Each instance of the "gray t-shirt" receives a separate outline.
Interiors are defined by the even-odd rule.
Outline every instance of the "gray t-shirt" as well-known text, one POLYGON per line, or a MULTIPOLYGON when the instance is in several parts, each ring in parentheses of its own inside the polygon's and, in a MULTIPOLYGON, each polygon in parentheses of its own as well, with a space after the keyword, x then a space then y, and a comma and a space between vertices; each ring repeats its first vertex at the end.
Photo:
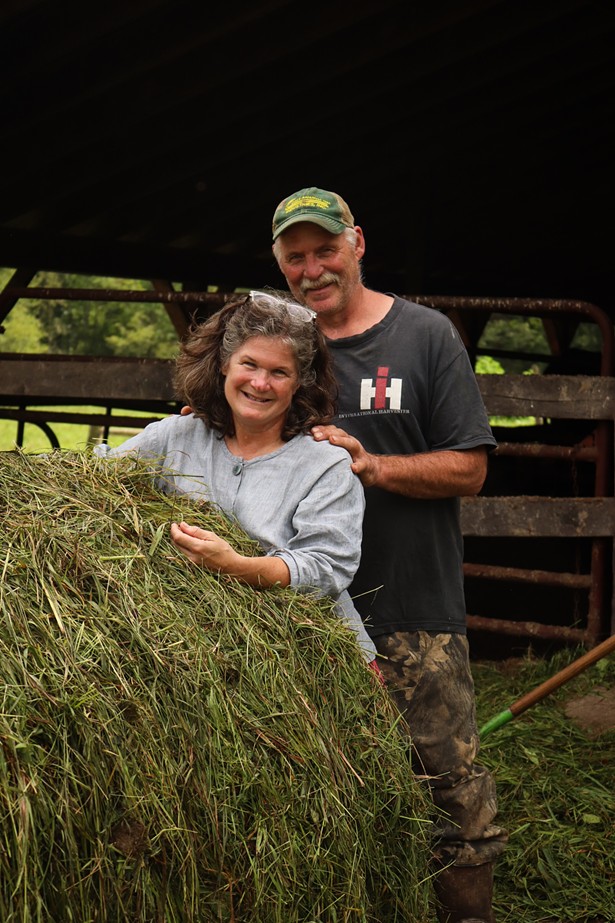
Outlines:
MULTIPOLYGON (((399 455, 496 446, 474 372, 465 348, 452 322, 437 310, 396 298, 385 319, 360 335, 329 341, 339 387, 337 424, 358 439, 369 453, 399 455)), ((420 630, 466 633, 466 619, 462 566, 463 548, 458 497, 432 500, 408 498, 373 486, 365 489, 366 504, 361 564, 349 589, 371 635, 420 630)))
POLYGON ((105 458, 133 453, 152 461, 158 487, 166 493, 178 493, 213 502, 262 546, 264 554, 282 557, 289 569, 291 586, 301 591, 326 595, 336 600, 338 613, 354 629, 368 660, 375 656, 375 648, 347 592, 360 560, 364 495, 360 481, 351 470, 348 452, 326 442, 318 443, 310 435, 298 435, 274 452, 246 461, 231 454, 223 439, 193 415, 173 415, 147 427, 114 450, 105 445, 95 447, 94 453, 105 458))

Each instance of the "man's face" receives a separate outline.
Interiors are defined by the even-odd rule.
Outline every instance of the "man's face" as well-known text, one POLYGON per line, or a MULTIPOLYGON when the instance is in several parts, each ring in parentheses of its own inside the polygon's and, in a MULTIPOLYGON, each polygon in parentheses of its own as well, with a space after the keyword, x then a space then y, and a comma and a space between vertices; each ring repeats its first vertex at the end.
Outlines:
POLYGON ((279 236, 276 251, 280 268, 294 297, 307 305, 318 314, 331 314, 345 308, 361 279, 360 260, 364 250, 362 232, 357 228, 357 242, 354 247, 343 234, 334 235, 312 223, 300 222, 292 226, 279 236))

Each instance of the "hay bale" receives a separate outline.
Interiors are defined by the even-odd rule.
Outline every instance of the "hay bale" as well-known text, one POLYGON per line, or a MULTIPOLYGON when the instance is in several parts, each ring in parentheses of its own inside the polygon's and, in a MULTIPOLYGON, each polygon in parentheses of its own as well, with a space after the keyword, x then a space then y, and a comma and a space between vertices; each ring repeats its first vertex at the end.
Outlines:
POLYGON ((430 827, 427 795, 412 775, 409 755, 391 701, 367 669, 354 635, 334 616, 330 604, 286 590, 256 591, 232 579, 201 572, 176 551, 169 538, 169 521, 182 518, 222 532, 247 552, 256 546, 212 508, 157 493, 144 466, 123 459, 110 464, 85 453, 59 451, 43 456, 0 452, 2 606, 0 619, 1 713, 0 793, 3 821, 0 842, 0 918, 4 921, 163 921, 241 923, 308 923, 315 921, 421 921, 429 919, 425 875, 430 827))

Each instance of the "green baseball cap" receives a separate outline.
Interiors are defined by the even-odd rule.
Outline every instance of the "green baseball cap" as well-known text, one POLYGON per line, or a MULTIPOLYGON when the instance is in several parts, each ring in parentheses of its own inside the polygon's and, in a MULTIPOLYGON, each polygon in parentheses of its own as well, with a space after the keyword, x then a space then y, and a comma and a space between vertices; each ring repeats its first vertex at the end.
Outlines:
POLYGON ((313 187, 307 187, 283 199, 277 207, 273 219, 272 228, 274 240, 291 225, 301 222, 310 222, 318 225, 333 234, 340 234, 347 228, 354 228, 355 224, 353 216, 346 202, 336 193, 313 187))

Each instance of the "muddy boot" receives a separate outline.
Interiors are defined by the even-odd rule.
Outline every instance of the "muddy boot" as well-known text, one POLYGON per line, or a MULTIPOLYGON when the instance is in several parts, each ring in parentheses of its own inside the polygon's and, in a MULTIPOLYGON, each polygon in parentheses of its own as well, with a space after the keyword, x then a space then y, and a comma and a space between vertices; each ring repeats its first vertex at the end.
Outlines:
POLYGON ((471 867, 450 866, 442 869, 434 879, 434 889, 437 901, 437 918, 440 923, 495 923, 492 906, 493 884, 493 862, 471 867))

